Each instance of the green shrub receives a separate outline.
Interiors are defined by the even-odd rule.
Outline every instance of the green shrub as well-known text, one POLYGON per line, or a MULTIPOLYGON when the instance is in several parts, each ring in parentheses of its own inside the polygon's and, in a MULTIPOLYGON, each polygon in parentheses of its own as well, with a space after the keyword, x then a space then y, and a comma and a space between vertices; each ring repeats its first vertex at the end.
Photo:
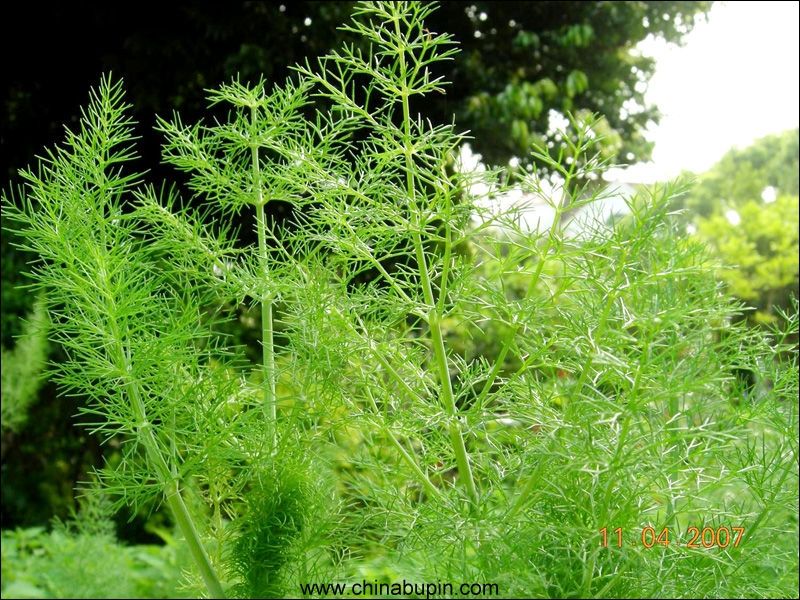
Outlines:
POLYGON ((4 598, 97 598, 192 597, 192 592, 179 586, 181 566, 187 559, 174 543, 163 546, 123 546, 114 538, 114 527, 107 510, 97 503, 84 503, 82 513, 66 523, 56 522, 50 532, 41 527, 2 531, 2 587, 0 592, 4 598))
POLYGON ((12 350, 2 349, 2 401, 2 428, 18 432, 23 428, 27 420, 29 406, 36 401, 43 378, 42 374, 46 365, 49 347, 47 340, 49 321, 45 303, 41 300, 35 302, 33 310, 23 326, 23 333, 12 350))

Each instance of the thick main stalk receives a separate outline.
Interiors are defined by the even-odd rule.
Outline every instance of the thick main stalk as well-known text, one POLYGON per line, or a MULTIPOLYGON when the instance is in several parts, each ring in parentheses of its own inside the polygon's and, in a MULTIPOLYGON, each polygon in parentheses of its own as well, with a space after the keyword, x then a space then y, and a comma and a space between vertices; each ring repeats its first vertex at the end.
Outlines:
MULTIPOLYGON (((449 362, 445 348, 441 328, 441 316, 442 303, 437 302, 434 296, 420 230, 419 207, 416 197, 416 188, 414 180, 413 142, 412 144, 407 67, 404 47, 399 51, 400 67, 400 77, 403 82, 402 95, 403 121, 403 138, 406 169, 406 190, 412 210, 413 241, 424 299, 429 308, 428 321, 436 368, 440 382, 440 400, 449 418, 448 431, 459 473, 459 479, 466 488, 470 499, 477 503, 478 496, 476 487, 450 380, 449 362)), ((443 281, 439 293, 446 293, 446 282, 443 281)), ((400 38, 400 22, 395 20, 396 30, 400 38)))

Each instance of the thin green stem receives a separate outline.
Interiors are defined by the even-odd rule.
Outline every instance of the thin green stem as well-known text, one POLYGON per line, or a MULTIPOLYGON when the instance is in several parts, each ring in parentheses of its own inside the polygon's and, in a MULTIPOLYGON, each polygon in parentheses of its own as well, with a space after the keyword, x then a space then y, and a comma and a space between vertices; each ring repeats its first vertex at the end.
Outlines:
POLYGON ((368 388, 367 394, 371 402, 374 412, 381 420, 381 427, 396 447, 404 460, 409 466, 418 478, 420 482, 426 490, 431 496, 440 500, 442 499, 442 495, 438 488, 436 488, 422 469, 418 464, 413 455, 406 450, 394 434, 386 423, 379 409, 371 391, 368 388))
MULTIPOLYGON (((138 421, 138 440, 143 445, 146 455, 156 468, 164 487, 164 493, 176 523, 187 541, 193 558, 200 571, 211 598, 224 598, 224 593, 206 552, 193 521, 182 499, 176 478, 159 447, 152 425, 149 421, 139 383, 129 375, 132 371, 128 350, 125 346, 119 325, 114 315, 113 296, 106 292, 106 300, 109 304, 109 326, 114 340, 113 351, 114 359, 121 372, 126 374, 125 386, 132 404, 134 413, 138 421)), ((102 274, 104 289, 108 290, 108 283, 103 269, 102 274)))
MULTIPOLYGON (((614 303, 618 298, 620 284, 623 277, 627 261, 627 248, 623 248, 621 257, 617 263, 617 265, 614 282, 611 289, 606 293, 606 300, 595 330, 601 332, 605 331, 605 327, 614 303)), ((583 367, 577 383, 575 385, 573 394, 575 399, 579 399, 587 380, 594 365, 594 354, 590 353, 586 363, 583 367)))
MULTIPOLYGON (((560 226, 563 208, 560 202, 555 210, 553 220, 550 227, 544 247, 541 253, 541 258, 538 263, 535 271, 529 283, 525 296, 526 301, 531 296, 540 279, 547 257, 553 245, 553 241, 560 226)), ((567 173, 563 188, 568 193, 569 188, 573 177, 572 169, 567 173)))
POLYGON ((540 476, 545 464, 544 460, 539 460, 536 467, 528 478, 528 480, 521 491, 517 495, 513 505, 506 515, 506 519, 510 520, 516 516, 525 506, 531 494, 541 487, 539 481, 540 476))
MULTIPOLYGON (((413 390, 407 381, 394 367, 391 363, 374 344, 370 342, 368 348, 372 355, 379 361, 381 365, 392 377, 397 385, 406 392, 407 397, 412 401, 420 402, 424 401, 422 396, 413 390)), ((344 321, 353 333, 360 336, 363 334, 348 321, 344 321)), ((367 330, 360 318, 356 317, 363 330, 367 330)))
MULTIPOLYGON (((271 294, 262 293, 261 300, 262 350, 263 372, 264 407, 265 414, 271 428, 272 447, 277 445, 277 419, 273 316, 273 300, 271 294)), ((251 143, 252 171, 253 184, 256 194, 256 211, 259 251, 260 271, 266 281, 268 274, 266 235, 265 201, 261 182, 261 176, 257 141, 253 139, 251 143)), ((257 115, 257 109, 254 105, 251 109, 251 123, 254 138, 255 134, 257 115)))
POLYGON ((166 498, 177 524, 185 538, 192 556, 200 571, 211 598, 225 598, 224 591, 211 565, 189 512, 182 498, 177 482, 173 480, 168 483, 165 492, 166 498))
MULTIPOLYGON (((560 201, 556 208, 555 212, 540 259, 532 276, 523 299, 528 300, 532 295, 541 277, 547 257, 554 244, 554 240, 560 226, 564 208, 560 201)), ((529 497, 533 492, 538 484, 538 475, 540 471, 541 463, 531 476, 528 483, 518 495, 509 513, 509 517, 516 515, 525 505, 529 497)), ((491 381, 493 382, 510 346, 510 342, 503 345, 490 377, 479 398, 481 405, 490 388, 491 381)), ((570 188, 575 172, 577 161, 574 161, 570 168, 566 173, 563 188, 567 194, 571 196, 570 188)), ((523 373, 529 367, 528 360, 523 360, 521 365, 514 375, 516 377, 523 373)), ((523 320, 518 320, 515 325, 510 339, 516 337, 523 324, 523 320)), ((585 369, 581 377, 585 377, 588 369, 585 369)), ((578 389, 582 388, 582 382, 578 389)))

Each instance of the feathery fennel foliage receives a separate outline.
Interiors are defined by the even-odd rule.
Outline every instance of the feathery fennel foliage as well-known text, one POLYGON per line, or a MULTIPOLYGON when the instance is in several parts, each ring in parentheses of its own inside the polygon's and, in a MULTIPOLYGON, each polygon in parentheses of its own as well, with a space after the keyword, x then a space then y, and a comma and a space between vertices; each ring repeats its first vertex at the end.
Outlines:
POLYGON ((23 325, 22 334, 12 350, 3 349, 1 365, 2 373, 2 429, 18 432, 25 426, 28 418, 28 409, 35 402, 43 380, 43 372, 46 366, 49 348, 47 341, 49 322, 46 306, 42 300, 36 300, 27 321, 23 325))
POLYGON ((298 595, 302 583, 365 579, 497 583, 503 596, 625 597, 792 593, 797 562, 788 551, 797 541, 797 442, 795 314, 771 338, 730 323, 741 308, 721 292, 704 249, 680 235, 668 212, 680 186, 653 188, 629 200, 630 214, 610 227, 571 237, 564 226, 571 213, 598 199, 595 119, 573 118, 574 142, 558 156, 534 150, 556 175, 554 192, 546 194, 535 173, 524 180, 529 192, 550 203, 556 216, 548 230, 528 232, 515 210, 490 214, 469 195, 472 176, 452 173, 452 158, 465 138, 452 126, 432 126, 417 115, 426 94, 445 92, 434 65, 457 52, 448 36, 424 29, 433 4, 359 3, 347 30, 369 41, 368 53, 349 45, 303 66, 282 86, 233 82, 210 92, 209 103, 228 107, 226 119, 186 125, 178 115, 160 121, 166 161, 188 174, 188 187, 204 211, 189 211, 175 188, 145 186, 135 168, 132 129, 119 83, 106 78, 92 95, 80 129, 28 171, 22 203, 6 199, 3 207, 36 260, 33 285, 45 290, 55 339, 69 356, 55 371, 64 391, 83 395, 95 431, 124 440, 124 459, 99 474, 121 503, 167 502, 211 597, 298 595), (223 332, 243 304, 261 309, 261 362, 253 366, 223 332), (745 526, 746 541, 738 548, 688 549, 688 526, 745 526), (740 397, 733 372, 743 364, 763 370, 767 384, 757 397, 740 397), (239 213, 253 213, 258 245, 242 248, 226 223, 239 213), (636 537, 645 526, 671 529, 672 545, 645 549, 636 537), (283 228, 268 219, 266 206, 276 199, 294 204, 294 222, 283 228), (626 531, 623 547, 601 547, 599 529, 626 531))

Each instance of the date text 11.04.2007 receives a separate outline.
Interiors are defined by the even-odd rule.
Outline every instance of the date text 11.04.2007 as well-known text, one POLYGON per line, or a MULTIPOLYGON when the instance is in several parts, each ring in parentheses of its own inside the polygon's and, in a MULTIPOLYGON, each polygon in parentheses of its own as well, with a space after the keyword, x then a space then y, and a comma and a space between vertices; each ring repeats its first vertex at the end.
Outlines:
POLYGON ((685 536, 673 536, 673 530, 667 527, 658 530, 651 526, 646 526, 634 535, 624 532, 621 527, 610 529, 605 527, 599 530, 600 536, 600 546, 605 547, 621 547, 627 543, 640 544, 646 548, 651 548, 659 546, 669 546, 673 544, 682 544, 689 548, 702 549, 738 547, 744 536, 745 531, 744 527, 729 527, 725 526, 713 527, 688 527, 685 536))

